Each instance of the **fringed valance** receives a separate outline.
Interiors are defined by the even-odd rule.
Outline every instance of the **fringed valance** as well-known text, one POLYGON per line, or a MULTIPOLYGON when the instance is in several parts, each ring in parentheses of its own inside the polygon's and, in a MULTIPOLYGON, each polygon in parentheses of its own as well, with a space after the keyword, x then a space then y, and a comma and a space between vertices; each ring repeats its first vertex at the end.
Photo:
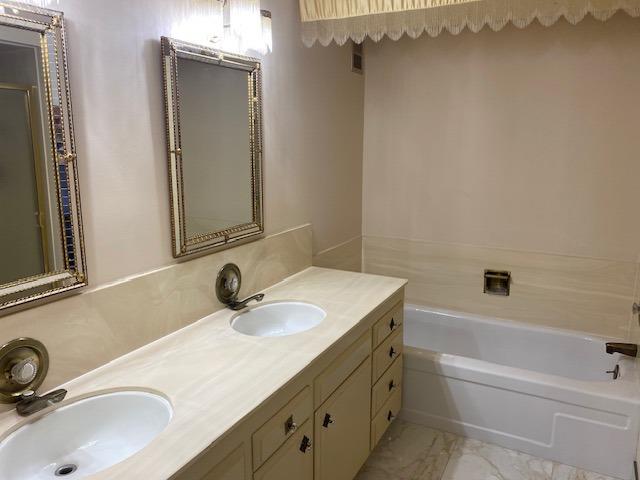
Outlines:
POLYGON ((487 25, 496 32, 511 23, 522 29, 536 19, 544 26, 550 26, 563 17, 572 24, 578 23, 588 14, 599 20, 607 20, 618 11, 622 10, 634 17, 640 16, 640 0, 444 0, 300 0, 303 42, 309 47, 318 41, 325 46, 334 41, 341 46, 350 39, 360 44, 367 36, 378 42, 385 36, 396 41, 405 34, 415 39, 426 32, 433 38, 445 30, 452 34, 459 34, 465 27, 476 33, 487 25))
POLYGON ((303 22, 333 19, 339 19, 358 16, 398 12, 438 7, 472 2, 477 0, 301 0, 300 4, 301 18, 303 22))

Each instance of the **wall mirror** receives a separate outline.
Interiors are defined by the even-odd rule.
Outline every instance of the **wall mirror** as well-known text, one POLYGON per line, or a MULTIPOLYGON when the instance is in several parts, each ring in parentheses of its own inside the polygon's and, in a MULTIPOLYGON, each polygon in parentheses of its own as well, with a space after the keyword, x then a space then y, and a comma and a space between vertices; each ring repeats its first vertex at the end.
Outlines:
POLYGON ((66 60, 64 23, 62 13, 12 2, 0 2, 0 292, 0 311, 12 307, 84 286, 87 282, 84 255, 75 151, 66 60))
POLYGON ((262 184, 261 165, 262 161, 261 68, 257 60, 163 37, 162 42, 170 185, 173 249, 174 256, 179 257, 207 249, 218 247, 262 234, 264 230, 262 204, 262 184))

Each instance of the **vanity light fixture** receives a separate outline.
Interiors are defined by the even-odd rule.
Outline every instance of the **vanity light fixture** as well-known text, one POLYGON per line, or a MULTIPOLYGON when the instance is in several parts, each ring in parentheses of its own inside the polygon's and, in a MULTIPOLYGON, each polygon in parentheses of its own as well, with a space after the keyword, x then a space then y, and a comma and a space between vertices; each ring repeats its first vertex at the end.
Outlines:
POLYGON ((262 23, 262 41, 264 45, 264 53, 268 53, 272 52, 273 47, 272 32, 272 15, 270 11, 266 10, 260 10, 261 17, 262 23))
POLYGON ((221 49, 240 54, 245 54, 250 51, 258 52, 264 55, 272 51, 272 15, 270 11, 260 9, 260 0, 220 0, 223 7, 224 29, 224 38, 215 41, 216 47, 221 49))
POLYGON ((224 2, 220 0, 184 0, 185 5, 182 10, 183 14, 177 18, 172 28, 171 35, 184 41, 195 44, 206 46, 213 44, 218 45, 224 39, 224 31, 223 10, 224 2))

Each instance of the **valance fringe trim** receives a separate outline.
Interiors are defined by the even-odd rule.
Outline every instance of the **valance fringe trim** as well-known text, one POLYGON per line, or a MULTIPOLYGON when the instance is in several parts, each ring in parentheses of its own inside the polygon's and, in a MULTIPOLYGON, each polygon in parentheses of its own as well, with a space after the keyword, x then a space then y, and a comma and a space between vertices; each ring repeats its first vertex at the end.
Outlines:
POLYGON ((379 14, 348 18, 316 21, 302 23, 302 38, 305 45, 311 47, 317 42, 326 47, 332 42, 342 45, 351 40, 361 44, 367 36, 377 43, 386 36, 392 40, 397 41, 405 34, 414 39, 426 33, 433 38, 444 31, 456 35, 460 33, 466 28, 475 33, 488 26, 495 31, 499 31, 509 23, 519 28, 525 28, 535 20, 544 26, 551 26, 561 18, 565 18, 570 24, 577 24, 589 15, 601 21, 606 21, 618 11, 623 11, 633 17, 640 17, 640 0, 485 0, 477 2, 418 10, 379 14))

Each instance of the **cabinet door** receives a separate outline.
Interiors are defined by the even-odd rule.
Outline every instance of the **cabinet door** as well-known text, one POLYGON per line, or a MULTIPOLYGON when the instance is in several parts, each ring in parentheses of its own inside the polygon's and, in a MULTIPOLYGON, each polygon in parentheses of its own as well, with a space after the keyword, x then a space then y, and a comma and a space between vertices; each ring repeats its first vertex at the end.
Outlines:
POLYGON ((171 478, 177 480, 247 480, 249 471, 248 464, 247 446, 243 443, 233 451, 225 458, 217 463, 212 454, 206 454, 194 464, 184 471, 171 478))
POLYGON ((370 452, 370 413, 371 391, 371 360, 369 356, 364 363, 338 388, 316 412, 315 417, 315 438, 316 442, 315 463, 315 480, 352 480, 366 460, 370 452))
POLYGON ((313 432, 311 421, 307 421, 279 448, 267 462, 254 473, 254 480, 313 480, 313 457, 311 441, 313 432))

